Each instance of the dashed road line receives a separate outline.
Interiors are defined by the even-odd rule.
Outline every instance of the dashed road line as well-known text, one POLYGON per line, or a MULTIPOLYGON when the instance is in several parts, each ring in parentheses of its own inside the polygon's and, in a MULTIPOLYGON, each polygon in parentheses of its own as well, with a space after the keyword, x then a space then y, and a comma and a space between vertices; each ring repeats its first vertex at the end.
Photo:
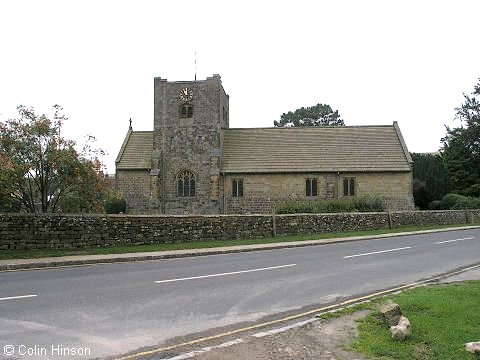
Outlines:
POLYGON ((391 288, 348 300, 342 302, 293 315, 287 317, 237 329, 230 331, 186 342, 135 353, 118 358, 116 360, 133 360, 167 351, 170 351, 184 347, 196 345, 210 341, 245 332, 287 322, 288 321, 337 309, 381 296, 394 293, 400 291, 421 285, 434 282, 451 276, 460 274, 467 271, 480 268, 480 264, 476 264, 452 272, 416 282, 391 288))
POLYGON ((285 265, 276 266, 261 268, 238 271, 222 273, 206 275, 191 277, 180 278, 155 281, 155 283, 164 283, 181 281, 190 280, 200 279, 214 277, 224 276, 238 274, 246 273, 263 271, 291 267, 298 265, 296 264, 289 264, 285 265))
POLYGON ((411 249, 410 245, 406 247, 398 248, 385 250, 373 252, 358 254, 346 256, 343 257, 344 259, 358 257, 370 255, 385 253, 390 252, 398 251, 407 249, 411 249))
POLYGON ((0 301, 9 300, 19 299, 28 298, 36 297, 39 295, 35 295, 34 294, 30 295, 26 295, 18 296, 6 297, 0 298, 0 301))
POLYGON ((442 244, 446 243, 457 242, 467 240, 475 239, 475 237, 468 237, 464 238, 456 239, 451 240, 439 241, 434 244, 442 244))

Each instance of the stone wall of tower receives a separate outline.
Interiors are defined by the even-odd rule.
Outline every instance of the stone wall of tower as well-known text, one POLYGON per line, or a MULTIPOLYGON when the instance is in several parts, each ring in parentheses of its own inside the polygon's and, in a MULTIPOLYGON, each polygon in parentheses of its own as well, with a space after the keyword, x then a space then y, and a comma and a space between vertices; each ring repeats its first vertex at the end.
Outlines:
POLYGON ((221 212, 222 200, 221 195, 223 191, 219 173, 222 147, 221 128, 228 127, 228 96, 223 89, 219 74, 201 81, 190 81, 169 82, 165 79, 155 78, 154 83, 154 129, 151 180, 157 185, 158 195, 157 212, 168 214, 215 214, 221 212), (196 194, 192 197, 180 197, 177 193, 177 175, 184 170, 190 171, 195 174, 196 182, 196 194), (189 118, 182 117, 180 109, 185 102, 179 99, 179 93, 184 87, 193 90, 193 99, 186 103, 193 107, 193 116, 189 118))

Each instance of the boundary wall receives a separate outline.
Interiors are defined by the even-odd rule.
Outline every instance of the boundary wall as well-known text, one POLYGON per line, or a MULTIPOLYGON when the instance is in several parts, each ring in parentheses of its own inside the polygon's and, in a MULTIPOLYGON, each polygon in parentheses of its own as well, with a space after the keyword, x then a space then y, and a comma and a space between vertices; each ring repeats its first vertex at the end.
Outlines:
POLYGON ((282 235, 305 234, 397 228, 403 226, 461 224, 480 224, 480 210, 449 210, 447 211, 409 211, 365 213, 303 214, 273 215, 195 215, 184 216, 160 215, 117 215, 15 214, 0 214, 0 250, 15 249, 33 249, 99 247, 134 244, 169 243, 178 243, 194 241, 225 240, 225 245, 233 239, 268 237, 282 235))

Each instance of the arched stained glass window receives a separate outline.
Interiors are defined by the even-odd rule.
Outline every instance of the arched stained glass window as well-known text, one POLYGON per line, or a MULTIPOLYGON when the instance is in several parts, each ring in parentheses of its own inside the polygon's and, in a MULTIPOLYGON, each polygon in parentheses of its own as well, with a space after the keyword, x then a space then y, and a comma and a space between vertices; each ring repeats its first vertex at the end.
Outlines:
POLYGON ((196 179, 195 174, 188 170, 184 170, 179 173, 176 180, 177 184, 177 197, 192 197, 196 196, 196 179))

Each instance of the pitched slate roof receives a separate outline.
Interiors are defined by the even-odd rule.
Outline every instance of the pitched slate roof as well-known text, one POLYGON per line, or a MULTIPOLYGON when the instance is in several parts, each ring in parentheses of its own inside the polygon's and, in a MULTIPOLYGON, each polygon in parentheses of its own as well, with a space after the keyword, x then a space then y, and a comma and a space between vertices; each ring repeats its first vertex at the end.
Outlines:
MULTIPOLYGON (((317 127, 299 128, 263 128, 223 129, 224 141, 221 173, 275 173, 302 172, 338 172, 401 171, 410 171, 411 158, 397 124, 386 126, 317 127)), ((153 131, 134 131, 129 130, 116 160, 116 167, 121 170, 150 169, 153 146, 153 131)))
POLYGON ((126 169, 132 170, 139 169, 151 169, 151 162, 153 146, 153 131, 135 131, 129 130, 117 157, 116 162, 116 168, 125 170, 126 169))
POLYGON ((300 128, 268 128, 246 129, 224 129, 223 163, 221 171, 225 173, 238 173, 305 172, 340 172, 395 171, 410 171, 411 158, 396 122, 389 126, 318 127, 300 128))

